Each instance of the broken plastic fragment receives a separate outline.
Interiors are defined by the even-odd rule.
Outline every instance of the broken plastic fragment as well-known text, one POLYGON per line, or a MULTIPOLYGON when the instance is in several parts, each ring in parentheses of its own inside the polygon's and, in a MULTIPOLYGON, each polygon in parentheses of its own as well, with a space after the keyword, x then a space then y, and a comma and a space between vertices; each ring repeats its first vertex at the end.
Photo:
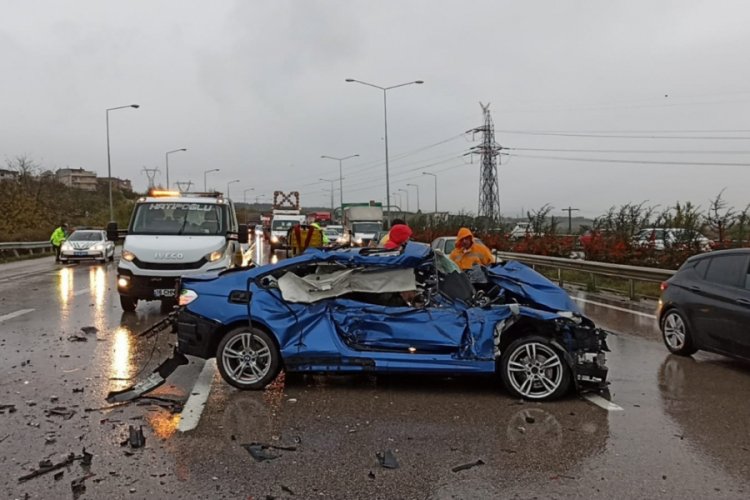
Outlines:
POLYGON ((399 464, 396 458, 393 454, 391 450, 388 449, 384 452, 380 452, 376 453, 379 463, 383 468, 394 469, 399 468, 399 464))
POLYGON ((451 469, 453 473, 472 468, 476 466, 484 465, 484 464, 483 460, 479 459, 474 462, 469 463, 456 466, 451 469))
POLYGON ((96 327, 92 326, 86 326, 81 328, 81 331, 86 334, 94 334, 98 333, 99 330, 96 327))
POLYGON ((145 446, 146 439, 143 433, 143 429, 141 425, 137 431, 134 426, 130 425, 129 428, 129 438, 128 442, 132 448, 140 448, 145 446))
POLYGON ((130 401, 139 397, 155 389, 163 384, 168 376, 176 370, 180 366, 188 363, 187 358, 175 348, 173 355, 156 368, 152 374, 144 380, 128 388, 118 391, 111 391, 108 395, 106 399, 108 403, 130 401))
POLYGON ((269 445, 265 445, 258 443, 252 443, 248 444, 242 444, 241 446, 247 450, 256 461, 264 461, 279 458, 280 455, 276 455, 272 454, 267 451, 269 445))

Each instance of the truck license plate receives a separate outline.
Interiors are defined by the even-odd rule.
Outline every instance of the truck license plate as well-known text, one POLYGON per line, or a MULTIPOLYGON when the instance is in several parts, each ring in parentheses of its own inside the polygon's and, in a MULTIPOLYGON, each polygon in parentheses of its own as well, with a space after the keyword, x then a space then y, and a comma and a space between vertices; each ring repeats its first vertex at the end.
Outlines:
POLYGON ((174 288, 170 288, 168 289, 155 289, 154 292, 154 296, 157 297, 174 297, 175 295, 175 290, 174 288))

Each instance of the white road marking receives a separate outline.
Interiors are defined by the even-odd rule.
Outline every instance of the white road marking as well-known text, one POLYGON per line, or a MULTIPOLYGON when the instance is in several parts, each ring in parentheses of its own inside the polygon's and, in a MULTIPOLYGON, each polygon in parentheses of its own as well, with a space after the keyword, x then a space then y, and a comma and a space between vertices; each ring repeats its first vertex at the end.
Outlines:
POLYGON ((577 297, 572 297, 572 299, 581 302, 594 305, 608 308, 619 311, 630 313, 638 316, 645 317, 651 319, 657 319, 656 315, 646 313, 612 305, 608 304, 581 298, 577 297))
POLYGON ((198 377, 189 397, 181 413, 181 418, 177 429, 181 432, 184 432, 196 429, 208 398, 213 380, 216 370, 216 362, 214 357, 205 362, 204 366, 198 377))
POLYGON ((31 308, 33 309, 24 309, 16 311, 12 313, 7 314, 0 316, 0 322, 2 322, 6 320, 12 319, 34 311, 35 309, 31 308))
POLYGON ((583 398, 596 405, 608 411, 623 411, 623 408, 617 405, 597 394, 584 394, 583 398))

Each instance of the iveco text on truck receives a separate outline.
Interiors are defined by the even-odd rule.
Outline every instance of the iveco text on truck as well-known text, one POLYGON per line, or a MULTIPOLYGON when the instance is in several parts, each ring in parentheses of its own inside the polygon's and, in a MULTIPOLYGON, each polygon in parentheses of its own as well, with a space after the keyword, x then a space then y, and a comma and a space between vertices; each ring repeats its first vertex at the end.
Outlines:
MULTIPOLYGON (((171 304, 175 299, 176 280, 181 276, 221 271, 242 263, 241 243, 248 243, 247 225, 238 225, 234 204, 219 193, 183 193, 171 191, 160 191, 139 199, 134 208, 124 241, 118 269, 117 286, 123 311, 134 311, 139 300, 160 300, 171 304)), ((116 221, 108 225, 108 238, 116 241, 118 234, 116 221)))

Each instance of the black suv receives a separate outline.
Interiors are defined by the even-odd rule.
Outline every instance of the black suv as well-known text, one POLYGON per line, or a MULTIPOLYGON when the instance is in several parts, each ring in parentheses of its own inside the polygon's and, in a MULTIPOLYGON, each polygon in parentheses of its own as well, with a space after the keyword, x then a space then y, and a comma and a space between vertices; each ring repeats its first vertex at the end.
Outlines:
POLYGON ((718 251, 694 256, 687 260, 672 278, 662 284, 662 293, 659 305, 659 322, 665 344, 672 353, 688 356, 700 349, 739 358, 750 360, 750 248, 718 251))

